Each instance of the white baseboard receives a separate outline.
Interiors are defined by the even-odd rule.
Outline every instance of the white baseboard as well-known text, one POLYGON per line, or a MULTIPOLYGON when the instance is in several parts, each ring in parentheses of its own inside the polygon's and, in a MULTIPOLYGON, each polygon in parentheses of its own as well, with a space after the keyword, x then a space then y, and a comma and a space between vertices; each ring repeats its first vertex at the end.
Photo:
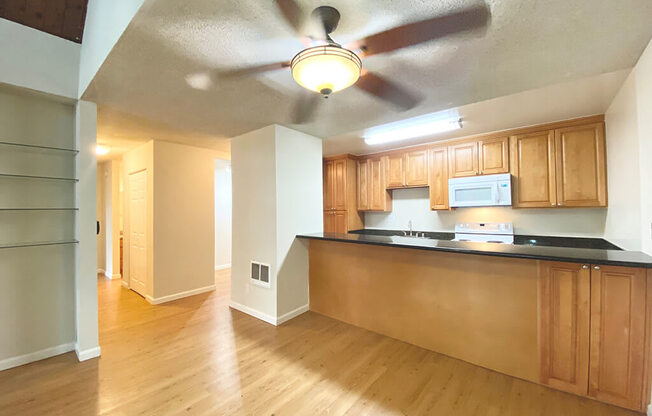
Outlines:
POLYGON ((274 317, 247 306, 231 300, 228 305, 232 308, 247 314, 266 322, 276 326, 277 324, 277 319, 274 317))
POLYGON ((123 279, 121 283, 125 288, 129 288, 129 284, 128 284, 127 280, 123 279))
POLYGON ((277 325, 279 325, 296 317, 308 311, 309 309, 309 304, 306 304, 289 312, 278 317, 277 320, 277 325))
POLYGON ((229 264, 226 264, 215 266, 215 271, 227 269, 231 268, 231 263, 227 263, 229 264))
POLYGON ((271 324, 277 326, 309 310, 309 304, 304 305, 278 317, 274 317, 270 315, 266 314, 255 309, 231 300, 229 304, 230 307, 237 310, 252 316, 263 321, 271 324))
POLYGON ((191 296, 215 290, 215 285, 212 285, 204 287, 178 293, 157 298, 154 298, 150 296, 146 296, 146 300, 151 304, 156 305, 191 296))
POLYGON ((652 404, 649 404, 647 407, 647 416, 652 416, 652 404))
POLYGON ((97 274, 100 274, 105 275, 105 270, 100 268, 97 269, 97 274))
POLYGON ((68 343, 44 349, 30 353, 1 360, 0 361, 0 371, 48 358, 68 352, 72 351, 76 348, 74 343, 68 343))
POLYGON ((99 346, 92 348, 80 351, 76 345, 75 347, 75 352, 79 361, 85 361, 94 358, 99 357, 101 353, 101 350, 99 346))
POLYGON ((120 279, 122 277, 121 274, 109 274, 105 272, 104 274, 105 276, 106 277, 113 280, 114 279, 120 279))

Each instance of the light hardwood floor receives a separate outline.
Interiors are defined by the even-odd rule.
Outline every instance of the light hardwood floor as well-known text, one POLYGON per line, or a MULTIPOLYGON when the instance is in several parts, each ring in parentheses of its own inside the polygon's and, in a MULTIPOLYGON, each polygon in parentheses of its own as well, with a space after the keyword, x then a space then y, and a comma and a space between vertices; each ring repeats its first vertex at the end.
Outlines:
POLYGON ((519 380, 364 330, 309 312, 277 328, 228 307, 229 289, 229 271, 217 272, 217 291, 153 307, 136 294, 121 287, 121 280, 98 279, 101 358, 81 363, 70 353, 24 366, 0 372, 0 415, 315 415, 470 415, 497 416, 562 415, 623 416, 635 413, 519 380))

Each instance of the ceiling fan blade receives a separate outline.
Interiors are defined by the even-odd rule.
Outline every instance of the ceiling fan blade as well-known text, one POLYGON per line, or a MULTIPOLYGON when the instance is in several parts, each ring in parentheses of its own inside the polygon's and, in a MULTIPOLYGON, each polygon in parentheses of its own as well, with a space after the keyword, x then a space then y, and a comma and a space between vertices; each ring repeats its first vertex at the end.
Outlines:
POLYGON ((322 96, 318 94, 305 91, 295 105, 293 110, 292 119, 292 124, 303 124, 312 120, 316 112, 320 100, 323 100, 322 96))
POLYGON ((487 26, 490 18, 490 12, 487 6, 483 4, 460 11, 405 25, 372 35, 346 46, 347 49, 363 51, 364 56, 368 56, 391 51, 457 33, 485 27, 487 26))
POLYGON ((405 111, 414 107, 421 101, 421 97, 415 96, 396 84, 370 72, 366 71, 354 85, 359 88, 377 97, 390 102, 405 111))
POLYGON ((242 68, 237 69, 218 73, 219 78, 232 78, 250 76, 265 72, 283 69, 290 67, 290 62, 286 61, 287 62, 280 62, 260 65, 242 68))
POLYGON ((294 30, 299 34, 302 24, 302 10, 294 0, 275 0, 278 7, 283 15, 285 19, 294 30))

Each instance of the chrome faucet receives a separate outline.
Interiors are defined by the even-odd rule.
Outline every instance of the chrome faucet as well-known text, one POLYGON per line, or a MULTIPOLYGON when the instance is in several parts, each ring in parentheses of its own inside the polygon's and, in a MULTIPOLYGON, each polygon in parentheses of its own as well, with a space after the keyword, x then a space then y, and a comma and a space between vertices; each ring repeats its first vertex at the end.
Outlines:
POLYGON ((403 231, 403 235, 406 236, 414 236, 412 229, 412 221, 410 220, 409 219, 408 224, 409 233, 405 231, 403 231))

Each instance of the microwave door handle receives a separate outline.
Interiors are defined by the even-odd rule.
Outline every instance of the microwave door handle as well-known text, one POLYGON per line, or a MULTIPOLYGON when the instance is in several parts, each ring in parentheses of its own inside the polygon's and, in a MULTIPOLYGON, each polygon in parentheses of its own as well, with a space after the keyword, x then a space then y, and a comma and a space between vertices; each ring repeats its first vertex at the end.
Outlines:
POLYGON ((499 190, 498 183, 494 183, 493 187, 494 197, 494 202, 496 205, 500 203, 500 195, 499 190))

